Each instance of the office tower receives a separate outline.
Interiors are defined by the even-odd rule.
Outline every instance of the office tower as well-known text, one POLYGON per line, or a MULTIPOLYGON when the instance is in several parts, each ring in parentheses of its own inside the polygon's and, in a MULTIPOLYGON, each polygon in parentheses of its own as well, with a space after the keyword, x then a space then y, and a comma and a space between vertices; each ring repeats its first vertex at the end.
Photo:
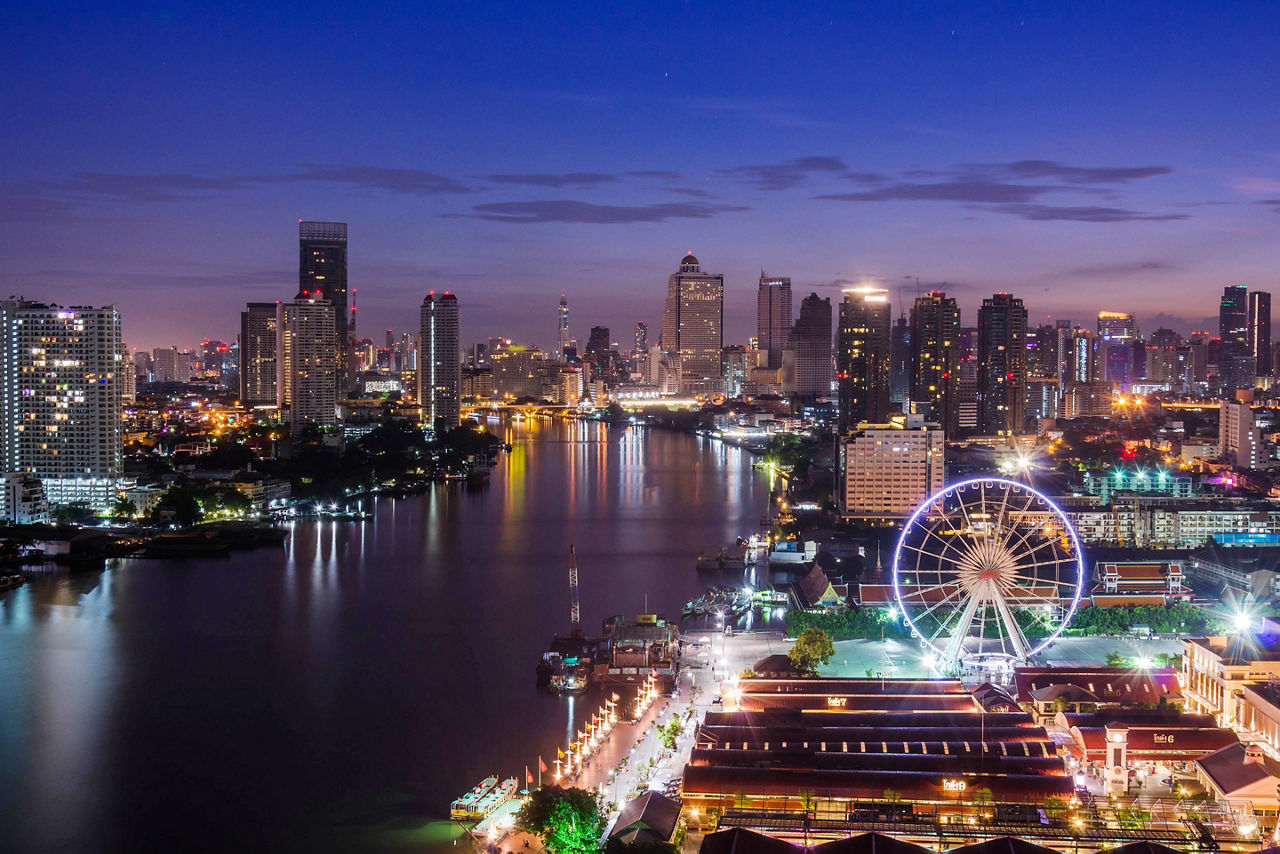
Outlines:
MULTIPOLYGON (((891 399, 891 360, 894 342, 890 333, 891 306, 888 290, 872 287, 859 287, 846 290, 840 304, 836 351, 836 375, 838 391, 838 431, 842 436, 862 422, 882 423, 888 420, 891 399)), ((903 338, 899 346, 908 346, 909 334, 902 319, 903 338)), ((909 365, 910 355, 903 355, 903 367, 909 365)))
POLYGON ((740 397, 751 389, 751 372, 756 366, 758 351, 744 345, 729 345, 722 350, 721 363, 724 394, 728 397, 740 397))
POLYGON ((634 334, 634 343, 633 356, 638 358, 648 353, 647 328, 647 324, 642 321, 636 323, 634 334))
POLYGON ((978 332, 979 431, 989 435, 1001 434, 1014 435, 1024 432, 1026 399, 1027 312, 1022 300, 1005 293, 998 293, 984 300, 979 311, 978 332))
POLYGON ((300 292, 314 293, 319 290, 320 298, 330 303, 334 318, 334 329, 332 340, 337 371, 335 378, 337 395, 344 395, 350 386, 348 363, 350 348, 348 324, 348 293, 347 223, 319 222, 299 221, 300 252, 300 292))
POLYGON ((722 337, 724 276, 703 273, 695 256, 689 254, 681 260, 678 271, 669 276, 667 296, 664 309, 662 336, 662 349, 678 354, 682 374, 680 384, 682 393, 691 395, 720 390, 720 355, 723 344, 722 337))
POLYGON ((829 298, 821 298, 813 293, 801 301, 800 314, 789 334, 783 357, 783 390, 792 400, 793 406, 829 395, 831 391, 832 373, 832 310, 829 298))
POLYGON ((137 379, 136 366, 132 352, 126 343, 122 341, 121 348, 122 359, 118 372, 120 384, 120 395, 122 402, 133 402, 136 398, 137 379))
POLYGON ((562 290, 558 311, 558 333, 556 357, 561 360, 569 359, 569 351, 572 346, 572 340, 569 328, 569 309, 566 293, 562 290))
POLYGON ((1207 331, 1197 330, 1191 333, 1187 340, 1187 345, 1189 352, 1189 373, 1191 381, 1197 383, 1207 383, 1209 376, 1209 349, 1210 337, 1207 331))
POLYGON ((591 328, 585 351, 585 355, 589 357, 607 353, 610 349, 610 329, 607 327, 595 326, 591 328))
POLYGON ((784 349, 793 323, 793 309, 791 283, 790 277, 768 277, 762 272, 759 281, 757 300, 757 339, 756 348, 767 355, 767 361, 761 366, 773 369, 781 368, 784 349))
POLYGON ((1224 395, 1229 396, 1236 389, 1253 387, 1255 374, 1250 353, 1249 330, 1249 301, 1247 287, 1242 285, 1225 286, 1220 305, 1218 365, 1224 395))
POLYGON ((1229 461, 1234 468, 1251 470, 1262 468, 1265 458, 1265 448, 1260 431, 1255 425, 1253 412, 1249 404, 1224 399, 1220 404, 1219 445, 1219 457, 1229 461))
POLYGON ((1131 341, 1137 337, 1137 331, 1136 322, 1133 315, 1125 312, 1109 311, 1104 310, 1098 313, 1097 322, 1097 333, 1100 338, 1111 341, 1131 341))
POLYGON ((1075 328, 1071 340, 1068 382, 1091 383, 1101 382, 1102 378, 1098 361, 1098 338, 1087 329, 1075 328))
POLYGON ((240 346, 240 401, 246 407, 277 405, 278 347, 279 343, 278 320, 278 304, 274 302, 253 302, 246 305, 246 310, 241 313, 240 346))
POLYGON ((978 430, 979 420, 978 367, 978 327, 961 327, 959 337, 959 363, 955 375, 955 383, 956 429, 958 434, 975 434, 978 430))
POLYGON ((957 376, 960 359, 959 345, 960 311, 954 298, 947 297, 943 291, 936 290, 916 299, 911 311, 911 336, 912 368, 911 399, 913 403, 928 403, 932 418, 938 422, 948 436, 955 435, 958 425, 957 376))
POLYGON ((121 385, 119 372, 123 364, 120 317, 114 306, 66 308, 21 300, 0 301, 0 321, 6 346, 0 349, 0 411, 3 415, 3 440, 0 445, 5 471, 39 478, 50 505, 84 504, 98 511, 107 511, 115 498, 117 482, 122 475, 121 385))
POLYGON ((336 323, 335 309, 323 296, 322 289, 301 290, 293 302, 278 305, 277 404, 288 409, 295 438, 307 424, 328 429, 336 424, 338 353, 333 345, 336 323))
POLYGON ((512 400, 522 398, 543 398, 547 392, 550 355, 534 347, 519 345, 506 341, 503 347, 491 354, 495 395, 512 400))
POLYGON ((1064 386, 1073 379, 1072 373, 1073 341, 1074 334, 1072 321, 1068 319, 1057 319, 1056 324, 1057 350, 1057 362, 1058 366, 1057 375, 1060 387, 1064 386))
POLYGON ((1271 377, 1274 372, 1272 361, 1270 333, 1270 292, 1254 291, 1249 293, 1248 312, 1248 331, 1249 353, 1253 360, 1256 377, 1271 377))
POLYGON ((1185 383, 1186 371, 1185 359, 1187 352, 1181 336, 1173 330, 1162 328, 1152 333, 1145 347, 1146 380, 1151 383, 1161 385, 1173 391, 1181 390, 1185 383))
POLYGON ((900 415, 883 424, 867 424, 839 441, 840 483, 837 490, 840 516, 845 519, 884 521, 907 518, 927 498, 941 489, 944 482, 944 458, 945 436, 939 427, 918 415, 900 415))
POLYGON ((910 399, 911 358, 910 327, 904 311, 894 322, 891 332, 890 343, 890 405, 898 407, 901 412, 910 399))
POLYGON ((175 345, 167 348, 155 348, 152 353, 153 361, 153 368, 156 382, 177 383, 185 383, 190 382, 192 362, 190 354, 184 351, 179 351, 175 345))
POLYGON ((418 400, 421 405, 423 424, 433 430, 438 424, 447 430, 458 426, 460 415, 461 376, 459 306, 456 296, 447 291, 437 298, 431 290, 424 298, 420 311, 420 347, 418 381, 418 400))
POLYGON ((1057 376, 1057 336, 1055 326, 1043 324, 1032 329, 1028 327, 1026 347, 1026 363, 1028 376, 1044 378, 1057 376))

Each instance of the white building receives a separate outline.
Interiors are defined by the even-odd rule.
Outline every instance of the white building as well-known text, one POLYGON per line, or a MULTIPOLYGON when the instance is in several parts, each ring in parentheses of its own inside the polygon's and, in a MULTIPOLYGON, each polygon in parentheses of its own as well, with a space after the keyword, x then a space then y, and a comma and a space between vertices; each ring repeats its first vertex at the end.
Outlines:
POLYGON ((1248 404, 1223 400, 1220 406, 1219 414, 1220 418, 1218 456, 1232 463, 1235 468, 1251 470, 1263 468, 1265 463, 1265 447, 1259 430, 1255 427, 1253 411, 1248 404))
POLYGON ((681 260, 678 272, 671 274, 668 280, 668 294, 665 302, 661 343, 664 351, 679 353, 681 368, 680 392, 686 394, 699 394, 722 390, 721 365, 724 276, 702 273, 697 257, 689 254, 681 260))
POLYGON ((47 523, 50 519, 48 504, 41 481, 32 475, 14 472, 4 474, 2 497, 3 501, 1 517, 5 520, 19 525, 47 523))
POLYGON ((3 416, 2 471, 34 476, 40 480, 46 497, 51 505, 82 503, 104 512, 113 502, 122 467, 122 432, 119 370, 122 364, 120 316, 114 307, 63 307, 18 300, 0 301, 0 325, 4 330, 4 346, 0 350, 0 410, 3 416))
POLYGON ((906 518, 929 496, 941 489, 944 483, 944 433, 938 424, 927 422, 919 415, 897 416, 885 424, 864 424, 841 443, 840 464, 841 470, 840 511, 844 519, 886 520, 906 518))
POLYGON ((457 297, 447 291, 437 298, 432 290, 424 298, 420 311, 420 344, 417 398, 422 410, 422 419, 425 426, 434 430, 438 420, 442 420, 446 430, 457 426, 460 418, 461 378, 459 316, 459 307, 457 297))
POLYGON ((292 427, 296 434, 305 424, 314 424, 322 428, 336 426, 338 355, 334 343, 335 316, 332 304, 321 297, 318 291, 302 291, 293 302, 280 304, 277 327, 280 334, 277 385, 278 405, 288 408, 292 427))

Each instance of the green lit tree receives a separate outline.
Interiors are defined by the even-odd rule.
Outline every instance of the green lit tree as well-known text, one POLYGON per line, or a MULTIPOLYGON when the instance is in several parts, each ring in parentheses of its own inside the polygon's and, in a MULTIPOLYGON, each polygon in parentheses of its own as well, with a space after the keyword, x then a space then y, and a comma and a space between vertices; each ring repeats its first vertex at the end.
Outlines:
POLYGON ((816 675, 818 665, 827 663, 835 653, 834 646, 831 635, 819 629, 811 627, 804 630, 798 637, 788 656, 792 664, 799 670, 816 675))
POLYGON ((535 834, 541 839, 546 849, 554 854, 593 854, 600 850, 599 842, 605 828, 605 820, 596 793, 582 789, 551 786, 535 790, 515 818, 518 830, 535 834))

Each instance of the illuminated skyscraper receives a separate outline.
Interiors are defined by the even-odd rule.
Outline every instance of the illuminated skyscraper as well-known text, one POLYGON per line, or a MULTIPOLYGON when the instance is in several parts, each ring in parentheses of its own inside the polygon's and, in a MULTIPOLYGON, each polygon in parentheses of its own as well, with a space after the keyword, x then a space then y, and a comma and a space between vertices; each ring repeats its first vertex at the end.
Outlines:
POLYGON ((881 423, 888 421, 891 392, 890 360, 892 349, 890 329, 891 307, 888 290, 868 287, 846 290, 840 306, 836 350, 836 374, 838 389, 838 430, 842 436, 862 422, 881 423))
POLYGON ((1026 356, 1027 312, 1021 299, 1007 294, 996 294, 984 300, 979 311, 978 332, 978 364, 979 430, 985 434, 1021 434, 1024 429, 1026 406, 1026 356))
POLYGON ((1137 336, 1136 321, 1131 313, 1104 310, 1098 313, 1097 322, 1097 334, 1105 340, 1121 342, 1134 340, 1137 336))
POLYGON ((288 408, 290 420, 295 435, 309 423, 324 428, 336 425, 336 378, 338 370, 337 353, 332 345, 335 325, 335 311, 319 289, 301 290, 293 302, 280 304, 277 326, 279 336, 277 366, 277 404, 288 408))
POLYGON ((1274 372, 1270 334, 1270 292, 1252 291, 1249 295, 1248 336, 1249 346, 1249 354, 1253 359, 1256 377, 1271 377, 1274 372))
POLYGON ((300 291, 310 293, 319 292, 320 298, 330 303, 334 316, 334 329, 332 340, 337 368, 335 379, 337 396, 344 395, 349 387, 348 366, 350 347, 348 324, 347 224, 338 222, 321 222, 299 221, 300 254, 300 291))
POLYGON ((783 358, 783 392, 791 397, 793 405, 830 395, 832 378, 832 311, 829 298, 821 298, 815 292, 801 301, 800 315, 789 335, 783 358))
POLYGON ((119 374, 122 364, 120 316, 114 306, 69 308, 19 300, 0 301, 0 320, 5 346, 0 349, 0 406, 4 473, 15 472, 39 478, 50 505, 83 503, 100 512, 110 508, 122 470, 121 384, 119 374))
POLYGON ((558 333, 556 359, 565 360, 572 345, 572 341, 569 328, 569 308, 566 293, 562 290, 558 311, 558 333))
POLYGON ((1220 340, 1218 360, 1219 370, 1224 394, 1229 398, 1236 389, 1253 388, 1255 372, 1250 353, 1249 330, 1249 307, 1248 288, 1243 285, 1225 286, 1220 306, 1219 323, 1219 336, 1220 340))
POLYGON ((762 272, 759 282, 758 303, 757 349, 767 354, 767 362, 762 366, 776 370, 782 366, 782 354, 792 327, 793 310, 791 280, 787 277, 768 277, 762 272))
POLYGON ((421 405, 423 424, 434 429, 441 420, 445 429, 451 429, 459 424, 461 379, 459 305, 456 296, 446 291, 437 298, 432 290, 424 298, 420 311, 420 331, 418 383, 418 400, 421 405))
POLYGON ((670 274, 663 318, 662 349, 679 354, 681 369, 681 393, 696 394, 719 390, 722 383, 720 360, 722 340, 724 276, 702 273, 697 257, 689 254, 681 260, 678 272, 670 274))
POLYGON ((256 302, 246 304, 246 310, 241 313, 240 352, 240 397, 242 405, 246 407, 275 405, 277 401, 278 317, 278 303, 256 302))
POLYGON ((948 296, 942 291, 936 290, 916 299, 911 311, 912 382, 911 401, 918 403, 926 402, 930 404, 932 419, 940 424, 948 437, 956 435, 958 424, 957 380, 960 357, 960 311, 954 298, 948 296))

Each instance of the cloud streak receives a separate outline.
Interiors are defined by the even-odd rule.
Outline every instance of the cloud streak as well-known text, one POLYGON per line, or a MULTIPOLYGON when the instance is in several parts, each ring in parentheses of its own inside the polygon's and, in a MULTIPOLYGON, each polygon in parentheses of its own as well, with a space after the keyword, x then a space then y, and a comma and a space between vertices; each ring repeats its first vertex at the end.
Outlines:
POLYGON ((544 201, 487 203, 473 206, 470 216, 490 221, 514 223, 554 223, 619 224, 663 222, 672 219, 706 219, 725 212, 746 211, 747 207, 715 205, 700 203, 663 203, 640 206, 601 205, 571 200, 548 200, 544 201))
POLYGON ((805 184, 811 175, 818 173, 848 173, 848 167, 841 158, 834 156, 808 156, 794 159, 784 163, 747 165, 718 170, 722 174, 729 175, 760 190, 769 191, 787 190, 805 184))
POLYGON ((559 174, 540 173, 526 174, 494 174, 483 176, 487 180, 502 184, 523 185, 552 188, 570 187, 584 189, 592 188, 602 184, 615 182, 619 179, 615 175, 603 173, 574 172, 559 174))

